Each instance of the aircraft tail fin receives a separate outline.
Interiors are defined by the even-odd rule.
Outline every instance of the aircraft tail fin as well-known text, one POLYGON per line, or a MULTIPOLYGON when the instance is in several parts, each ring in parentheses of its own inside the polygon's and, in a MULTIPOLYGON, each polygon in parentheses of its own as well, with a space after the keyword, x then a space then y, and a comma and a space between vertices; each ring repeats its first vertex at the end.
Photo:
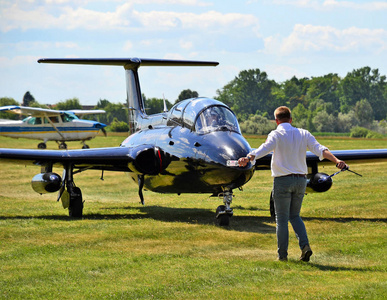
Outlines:
POLYGON ((216 66, 220 63, 211 61, 199 61, 181 60, 159 59, 135 58, 43 58, 38 60, 38 63, 72 64, 91 65, 116 66, 120 66, 124 67, 126 75, 126 83, 127 97, 129 112, 129 126, 131 134, 138 130, 141 118, 146 118, 145 106, 142 98, 137 69, 141 66, 216 66))

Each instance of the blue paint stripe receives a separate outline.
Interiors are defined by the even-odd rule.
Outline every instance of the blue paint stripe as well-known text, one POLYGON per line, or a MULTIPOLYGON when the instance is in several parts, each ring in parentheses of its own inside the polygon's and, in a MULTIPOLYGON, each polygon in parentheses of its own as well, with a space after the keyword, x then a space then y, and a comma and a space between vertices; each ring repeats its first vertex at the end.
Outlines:
MULTIPOLYGON (((35 127, 37 128, 29 127, 22 127, 18 126, 12 127, 1 127, 0 125, 0 133, 25 133, 23 132, 30 133, 53 132, 57 132, 54 128, 50 127, 45 127, 47 128, 41 127, 35 127)), ((100 130, 98 128, 88 127, 58 127, 59 132, 72 132, 76 131, 77 132, 92 131, 96 131, 100 130)))

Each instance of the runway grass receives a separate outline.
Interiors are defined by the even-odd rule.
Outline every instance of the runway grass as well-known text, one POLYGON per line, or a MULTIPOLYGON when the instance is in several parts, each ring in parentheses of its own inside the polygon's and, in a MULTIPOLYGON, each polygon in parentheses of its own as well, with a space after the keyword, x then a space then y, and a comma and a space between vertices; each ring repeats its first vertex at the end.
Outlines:
MULTIPOLYGON (((298 262, 300 251, 291 228, 289 252, 289 262, 276 262, 275 224, 269 216, 269 198, 272 181, 269 171, 258 171, 241 192, 237 190, 233 201, 234 215, 228 228, 217 226, 214 217, 216 208, 222 201, 204 194, 170 195, 144 192, 146 206, 139 204, 137 187, 125 173, 106 172, 102 182, 100 172, 90 171, 75 175, 75 182, 82 190, 85 206, 83 220, 71 220, 56 199, 56 194, 38 195, 31 189, 30 180, 40 171, 40 167, 5 164, 0 164, 0 299, 387 299, 387 161, 377 163, 351 164, 350 168, 364 176, 359 177, 346 171, 334 177, 333 187, 327 193, 309 194, 305 197, 302 213, 314 253, 309 263, 298 262)), ((319 137, 321 143, 333 149, 387 148, 387 140, 375 140, 319 137)), ((17 140, 0 137, 0 147, 15 148, 35 148, 38 142, 29 140, 17 140)), ((91 147, 118 146, 124 136, 110 136, 106 138, 98 137, 88 143, 91 147)), ((249 136, 251 147, 257 147, 265 138, 249 136)), ((332 166, 320 171, 331 174, 337 170, 332 166)), ((69 143, 69 148, 80 148, 80 143, 69 143)), ((56 144, 48 142, 48 148, 57 149, 56 144)))

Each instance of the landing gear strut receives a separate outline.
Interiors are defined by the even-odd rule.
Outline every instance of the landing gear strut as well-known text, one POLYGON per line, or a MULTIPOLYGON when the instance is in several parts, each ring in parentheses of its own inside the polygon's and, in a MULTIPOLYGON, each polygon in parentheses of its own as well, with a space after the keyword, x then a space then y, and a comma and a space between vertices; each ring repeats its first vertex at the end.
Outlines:
POLYGON ((84 142, 86 141, 82 141, 83 147, 82 145, 82 149, 89 149, 90 147, 84 142))
POLYGON ((219 226, 229 226, 230 219, 233 215, 233 211, 231 207, 229 206, 231 205, 233 196, 232 191, 226 191, 226 192, 219 194, 219 196, 223 196, 223 199, 224 205, 219 205, 216 211, 216 218, 218 221, 219 226))
POLYGON ((63 176, 63 185, 59 193, 59 197, 62 201, 63 207, 68 208, 69 212, 69 216, 73 218, 82 218, 83 212, 83 203, 82 194, 80 188, 76 187, 73 180, 73 167, 74 166, 70 165, 65 168, 63 176))

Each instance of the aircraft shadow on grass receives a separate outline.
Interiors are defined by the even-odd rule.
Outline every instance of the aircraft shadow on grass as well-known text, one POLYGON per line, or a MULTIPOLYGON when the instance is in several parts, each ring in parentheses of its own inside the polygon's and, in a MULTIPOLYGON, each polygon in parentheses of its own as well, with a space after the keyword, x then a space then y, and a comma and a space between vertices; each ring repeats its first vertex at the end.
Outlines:
MULTIPOLYGON (((129 206, 125 207, 106 207, 101 209, 109 211, 126 209, 132 211, 129 213, 122 212, 112 213, 107 213, 100 214, 92 213, 83 215, 83 220, 114 220, 125 219, 130 220, 151 219, 166 222, 178 222, 190 224, 207 225, 212 225, 216 226, 217 222, 213 215, 212 209, 188 208, 183 208, 156 206, 129 206)), ((224 227, 218 227, 226 230, 230 230, 244 232, 269 233, 275 233, 275 223, 273 217, 257 216, 249 216, 237 215, 233 217, 233 222, 232 226, 224 227)), ((303 217, 303 221, 322 221, 343 223, 347 223, 356 221, 369 222, 380 222, 387 223, 387 218, 367 218, 345 217, 332 218, 314 217, 303 217)), ((69 219, 68 217, 59 215, 42 215, 40 216, 14 216, 8 217, 0 216, 0 220, 15 219, 30 219, 34 218, 38 219, 76 221, 79 219, 69 219)), ((240 206, 236 209, 243 210, 264 210, 257 208, 244 208, 240 206)))

